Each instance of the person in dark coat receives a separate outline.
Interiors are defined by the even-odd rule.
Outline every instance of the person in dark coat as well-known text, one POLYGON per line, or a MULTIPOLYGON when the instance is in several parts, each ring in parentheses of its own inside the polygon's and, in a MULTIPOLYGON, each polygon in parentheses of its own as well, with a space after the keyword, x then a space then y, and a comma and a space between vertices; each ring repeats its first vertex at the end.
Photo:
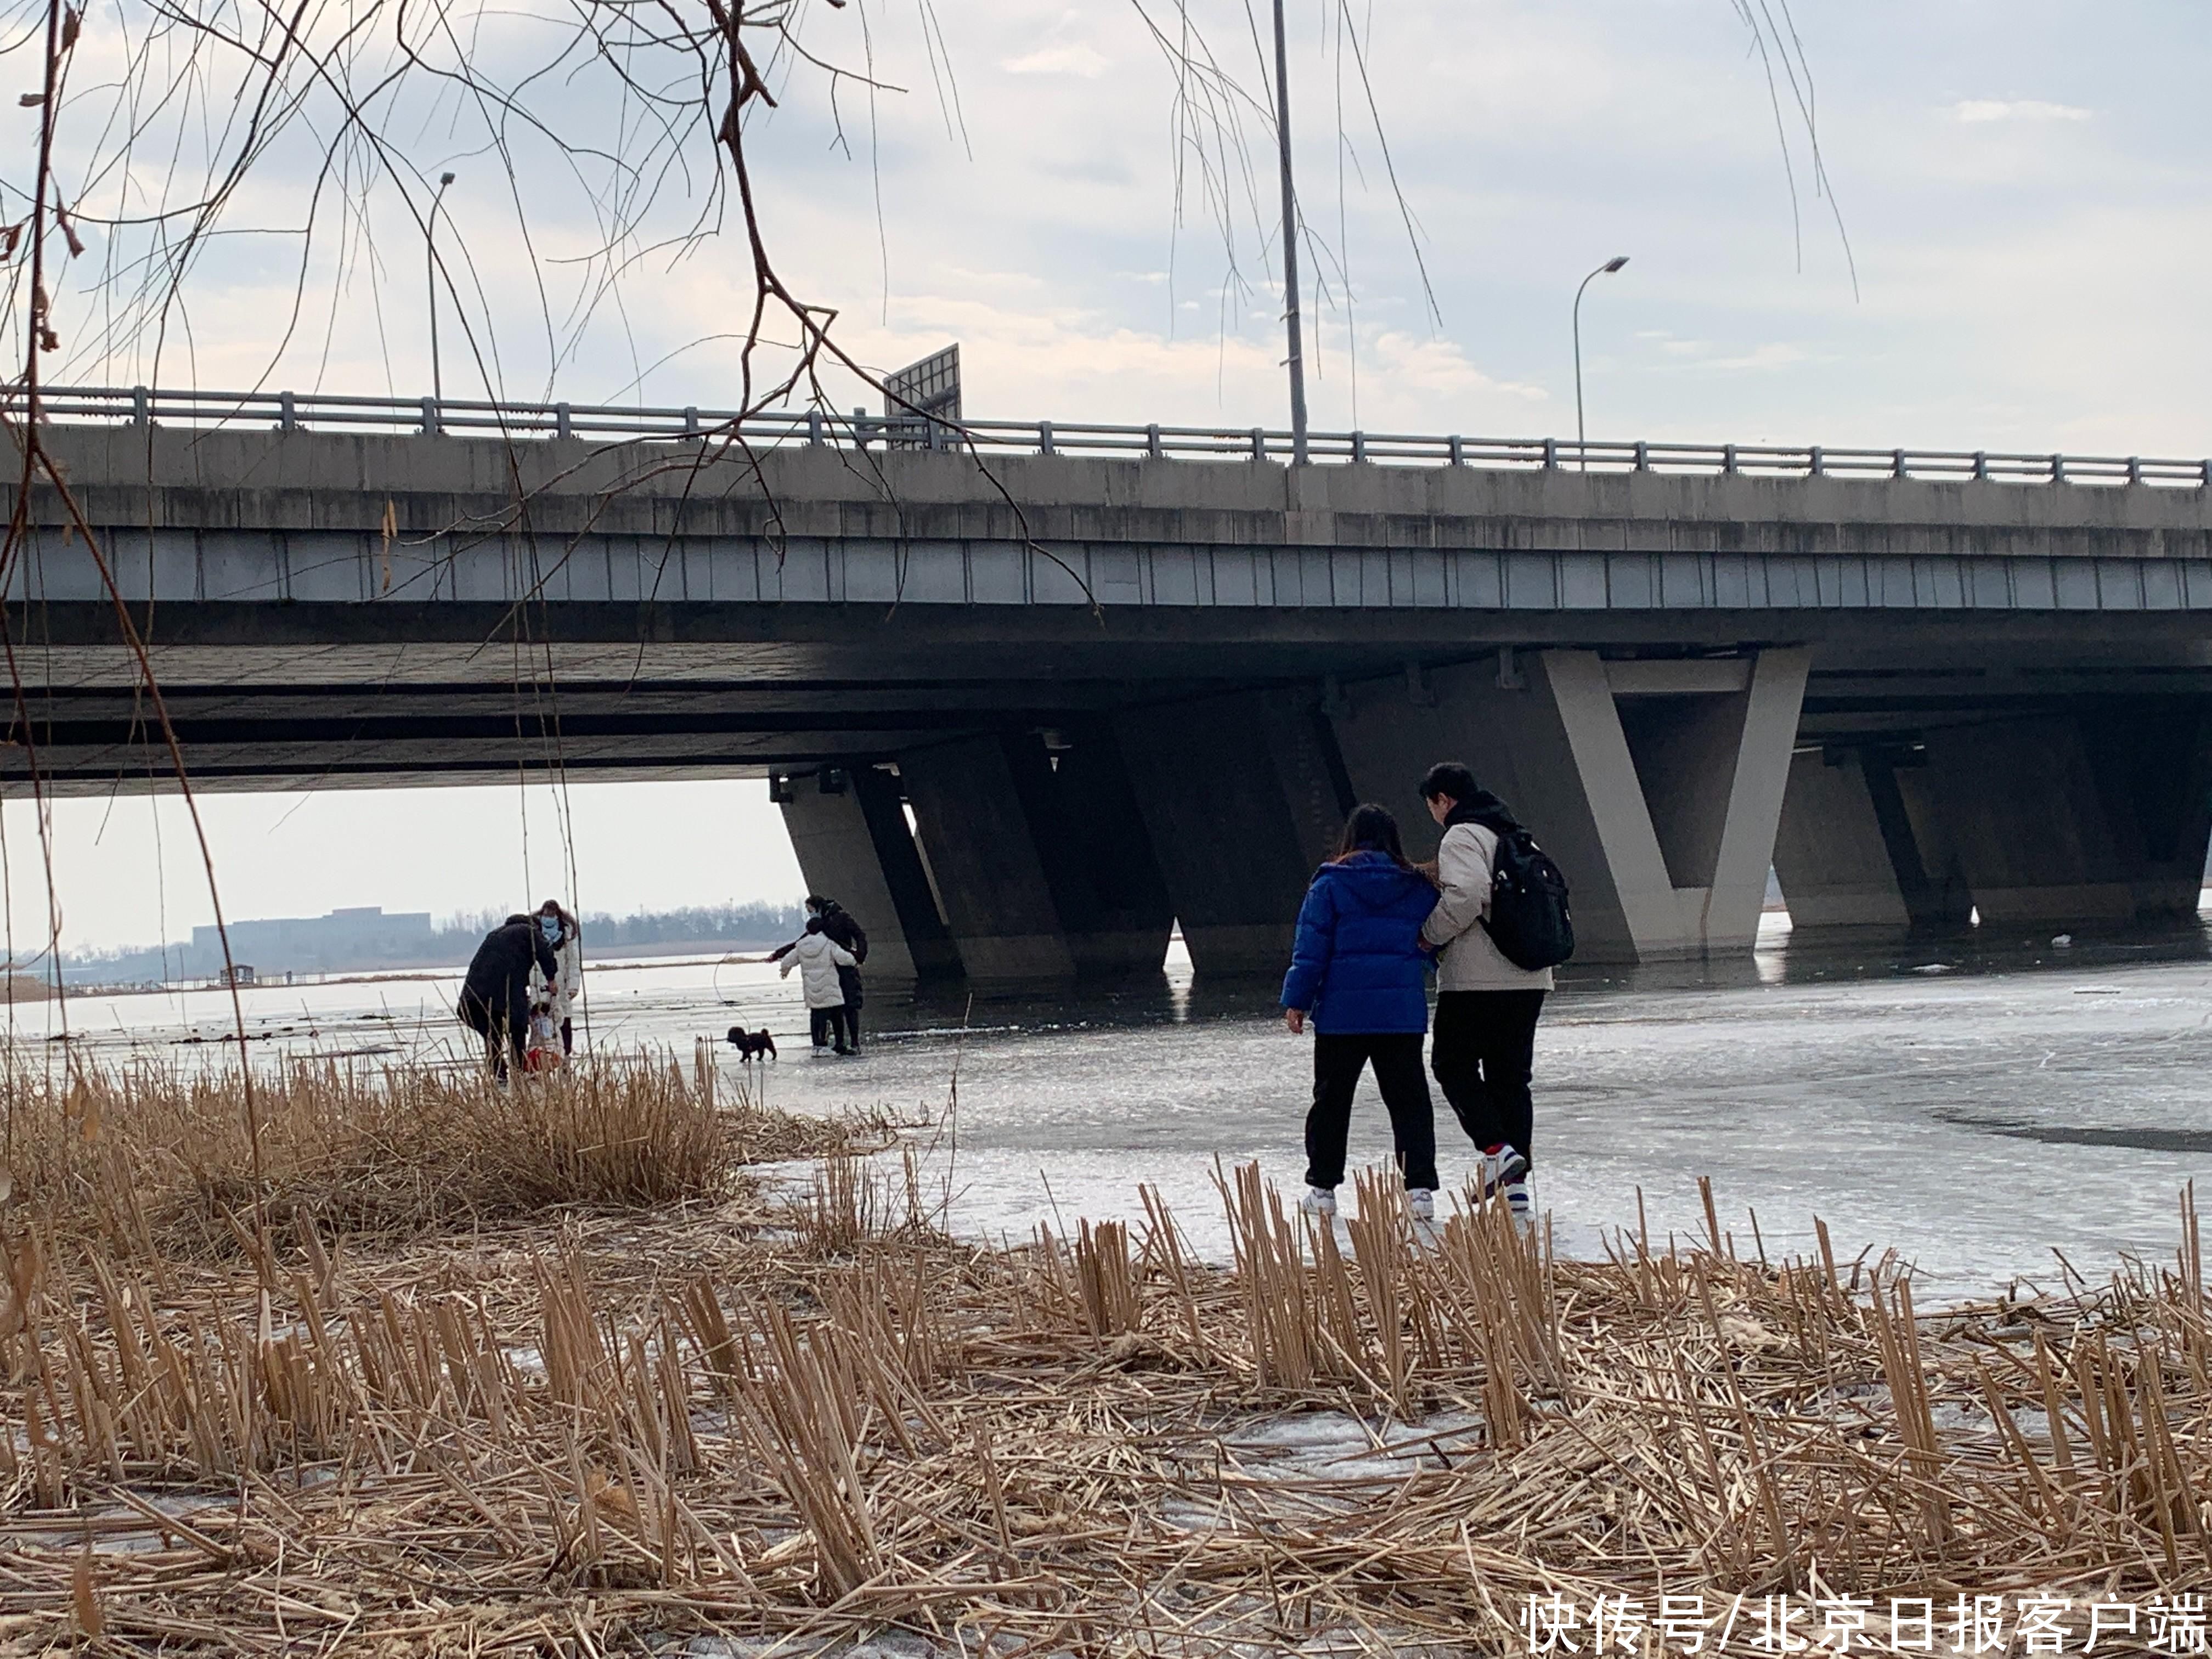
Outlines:
POLYGON ((486 935, 467 969, 457 1010, 460 1021, 484 1038, 488 1060, 496 1077, 506 1077, 509 1054, 519 1062, 523 1057, 529 1030, 531 971, 535 966, 549 984, 556 981, 560 965, 552 947, 531 917, 516 914, 486 935))
MULTIPOLYGON (((863 988, 858 965, 865 963, 868 951, 868 938, 858 921, 835 899, 819 895, 808 895, 803 902, 810 921, 819 921, 821 932, 854 958, 853 965, 837 964, 837 973, 844 1000, 846 1037, 853 1052, 859 1052, 863 988)), ((771 951, 769 960, 778 963, 795 948, 796 940, 771 951)))
POLYGON ((1427 1029, 1426 963, 1420 932, 1438 897, 1435 886, 1404 857, 1396 819, 1380 805, 1358 806, 1347 820, 1337 857, 1316 872, 1297 919, 1292 959, 1280 996, 1289 1031, 1300 1035, 1310 1018, 1315 1032, 1313 1098, 1306 1125, 1308 1212, 1328 1218, 1336 1212, 1335 1188, 1343 1179, 1351 1108, 1360 1074, 1370 1063, 1392 1124, 1396 1158, 1416 1218, 1431 1218, 1437 1180, 1433 1113, 1423 1065, 1423 1040, 1427 1029))

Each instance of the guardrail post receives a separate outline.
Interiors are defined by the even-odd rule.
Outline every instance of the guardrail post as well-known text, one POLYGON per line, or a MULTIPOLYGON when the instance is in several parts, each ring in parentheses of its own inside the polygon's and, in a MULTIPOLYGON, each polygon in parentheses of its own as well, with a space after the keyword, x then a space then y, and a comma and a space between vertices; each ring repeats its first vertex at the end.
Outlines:
POLYGON ((1251 459, 1255 463, 1266 460, 1267 454, 1265 428, 1255 426, 1251 431, 1251 459))
POLYGON ((1559 470, 1558 443, 1556 440, 1548 437, 1542 441, 1542 465, 1545 470, 1559 470))
POLYGON ((1825 459, 1824 448, 1820 446, 1813 446, 1808 451, 1808 476, 1825 476, 1825 459))
POLYGON ((810 447, 822 447, 823 441, 823 422, 820 411, 817 408, 810 407, 807 411, 808 443, 810 447))
POLYGON ((2054 453, 2050 457, 2051 479, 2053 483, 2066 482, 2065 457, 2061 453, 2054 453))
POLYGON ((868 447, 868 436, 869 417, 864 406, 854 409, 852 421, 855 447, 865 452, 868 447))
POLYGON ((1738 447, 1735 444, 1730 443, 1723 446, 1723 471, 1724 475, 1736 475, 1740 471, 1738 453, 1738 447))
POLYGON ((148 388, 142 386, 132 388, 133 422, 144 426, 150 422, 150 395, 148 388))
POLYGON ((1048 420, 1038 422, 1038 447, 1040 455, 1049 456, 1055 454, 1053 423, 1048 420))
POLYGON ((2140 456, 2130 456, 2127 464, 2127 481, 2132 484, 2142 483, 2142 459, 2140 456))
POLYGON ((2201 464, 2200 471, 2202 487, 2212 488, 2212 459, 2207 459, 2201 464))
POLYGON ((1893 452, 1893 477, 1902 480, 1907 477, 1906 460, 1906 453, 1902 447, 1893 452))
POLYGON ((289 433, 296 429, 296 412, 295 395, 289 390, 279 392, 279 430, 289 433))
POLYGON ((422 418, 422 435, 440 435, 441 431, 438 401, 434 397, 426 396, 421 399, 422 418))
POLYGON ((1146 428, 1147 454, 1149 458, 1161 458, 1164 456, 1160 425, 1155 422, 1148 424, 1146 428))
POLYGON ((1648 442, 1638 440, 1633 446, 1634 470, 1639 472, 1650 471, 1648 442))
POLYGON ((1459 434, 1454 434, 1449 439, 1449 464, 1454 466, 1462 466, 1465 463, 1463 438, 1459 434))
POLYGON ((697 434, 700 429, 697 407, 694 406, 687 406, 684 411, 684 431, 687 435, 697 434))
POLYGON ((566 439, 574 435, 571 406, 567 401, 555 404, 555 429, 556 438, 566 439))
POLYGON ((1978 480, 1987 480, 1990 477, 1986 452, 1975 452, 1972 458, 1972 477, 1978 480))
POLYGON ((1351 459, 1356 463, 1364 463, 1367 459, 1365 434, 1356 429, 1351 435, 1351 459))

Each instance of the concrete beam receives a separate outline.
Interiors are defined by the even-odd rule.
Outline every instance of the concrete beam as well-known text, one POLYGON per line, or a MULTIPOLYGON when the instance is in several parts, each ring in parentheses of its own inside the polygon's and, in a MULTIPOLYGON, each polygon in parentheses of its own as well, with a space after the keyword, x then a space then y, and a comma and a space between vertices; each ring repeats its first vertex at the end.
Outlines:
POLYGON ((915 812, 921 848, 966 974, 981 981, 1073 979, 1078 972, 1004 744, 994 736, 902 753, 899 770, 915 812))
POLYGON ((1068 949, 1080 974, 1108 976, 1160 971, 1172 925, 1172 908, 1116 736, 1107 721, 1080 721, 1055 729, 1048 740, 1041 734, 1015 734, 1001 739, 1068 949))
POLYGON ((1601 661, 1593 652, 1545 651, 1526 659, 1521 687, 1506 686, 1492 664, 1439 671, 1402 690, 1385 681, 1349 687, 1351 706, 1335 724, 1355 790, 1397 811, 1418 856, 1432 852, 1437 834, 1421 811, 1415 787, 1425 767, 1438 759, 1462 758, 1512 804, 1563 867, 1574 888, 1579 954, 1589 959, 1645 960, 1747 950, 1755 938, 1808 659, 1802 648, 1759 652, 1739 690, 1657 691, 1638 685, 1627 723, 1601 661))
POLYGON ((835 898, 857 918, 869 936, 870 953, 866 972, 871 979, 908 980, 957 975, 960 961, 937 906, 905 821, 896 781, 864 763, 833 770, 830 780, 844 787, 825 793, 817 777, 795 778, 780 807, 809 891, 835 898))
POLYGON ((1314 691, 1278 690, 1245 692, 1123 710, 1114 721, 1172 907, 1196 970, 1206 975, 1277 974, 1286 966, 1298 903, 1314 867, 1332 852, 1346 812, 1350 786, 1314 691))
POLYGON ((2143 918, 2196 915, 2212 825, 2212 710, 2201 697, 2101 699, 2076 710, 1930 731, 1925 740, 1928 785, 1974 905, 1984 924, 2050 926, 2123 924, 2143 918))
POLYGON ((915 811, 921 848, 965 972, 978 981, 1037 980, 1159 971, 1172 922, 1169 900, 1114 733, 1101 722, 1056 732, 1057 746, 1034 731, 981 738, 902 753, 898 765, 915 811))
POLYGON ((2102 799, 2078 721, 2059 716, 1929 732, 1926 741, 1929 782, 1973 902, 1984 925, 2059 926, 2130 921, 2136 913, 2130 864, 2102 799))
POLYGON ((1923 754, 1908 746, 1870 743, 1840 748, 1805 747, 1794 755, 1775 851, 1775 866, 1795 929, 1855 927, 1947 928, 1966 926, 1972 901, 1934 799, 1923 754))

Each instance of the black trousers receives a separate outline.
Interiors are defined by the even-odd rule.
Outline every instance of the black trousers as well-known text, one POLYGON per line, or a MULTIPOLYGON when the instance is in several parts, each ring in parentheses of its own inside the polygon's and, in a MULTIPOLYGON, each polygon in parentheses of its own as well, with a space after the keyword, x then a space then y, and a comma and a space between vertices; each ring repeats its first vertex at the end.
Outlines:
POLYGON ((456 1010, 462 1023, 484 1037, 487 1060, 495 1075, 505 1077, 509 1054, 518 1062, 523 1059, 528 1031, 529 1010, 526 1002, 501 1004, 488 1001, 475 993, 464 989, 456 1010))
POLYGON ((842 1049, 854 1047, 850 1036, 854 1025, 853 1012, 848 1006, 810 1009, 810 1024, 811 1039, 814 1047, 834 1046, 842 1049))
POLYGON ((1542 989, 1440 992, 1437 1000, 1431 1067, 1464 1131, 1479 1148, 1510 1144, 1534 1164, 1531 1079, 1534 1032, 1546 994, 1542 989))
POLYGON ((1351 1109, 1361 1073, 1371 1060, 1379 1090, 1391 1118, 1396 1160, 1408 1188, 1434 1190, 1437 1185, 1432 1105, 1421 1066, 1421 1036, 1418 1033, 1316 1035, 1313 1103, 1306 1121, 1307 1184, 1333 1189, 1343 1180, 1351 1109))
POLYGON ((857 969, 840 966, 837 969, 841 989, 843 994, 846 1036, 848 1045, 857 1049, 860 1043, 860 1017, 863 1001, 863 991, 860 975, 857 969))

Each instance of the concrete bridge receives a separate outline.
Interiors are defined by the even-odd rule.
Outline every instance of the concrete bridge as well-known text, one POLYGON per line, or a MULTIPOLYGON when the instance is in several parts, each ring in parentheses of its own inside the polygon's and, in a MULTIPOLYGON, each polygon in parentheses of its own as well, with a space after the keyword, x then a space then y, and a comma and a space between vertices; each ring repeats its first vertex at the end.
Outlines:
POLYGON ((871 927, 881 970, 1042 978, 1155 966, 1175 919, 1204 971, 1277 969, 1303 883, 1353 800, 1382 799, 1431 847, 1413 782, 1433 758, 1465 758, 1520 808, 1571 873, 1588 955, 1642 959, 1747 950, 1771 864, 1800 927, 1984 921, 2061 927, 2194 911, 2212 816, 2212 502, 2201 462, 1610 446, 1340 437, 1341 465, 1279 465, 1267 435, 1028 426, 982 465, 918 434, 781 417, 736 447, 694 411, 665 435, 552 414, 506 439, 453 435, 468 406, 398 405, 419 433, 318 430, 288 404, 265 424, 85 419, 47 429, 98 553, 51 488, 33 492, 30 536, 5 574, 6 623, 23 694, 0 752, 0 787, 80 794, 173 787, 101 566, 144 640, 198 787, 221 788, 500 781, 559 767, 571 779, 770 777, 810 885, 839 894, 871 927))

